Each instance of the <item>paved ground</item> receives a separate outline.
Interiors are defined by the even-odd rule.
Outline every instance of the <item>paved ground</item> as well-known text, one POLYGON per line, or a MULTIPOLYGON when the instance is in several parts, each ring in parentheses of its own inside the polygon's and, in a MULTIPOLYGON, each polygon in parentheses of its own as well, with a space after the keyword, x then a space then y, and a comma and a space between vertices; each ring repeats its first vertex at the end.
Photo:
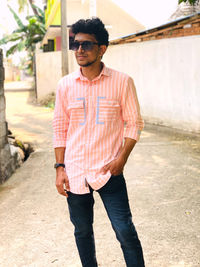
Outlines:
MULTIPOLYGON (((53 168, 54 158, 52 147, 52 132, 51 128, 52 110, 31 104, 32 92, 27 92, 25 87, 20 93, 15 90, 7 91, 6 95, 7 105, 7 118, 10 128, 18 138, 34 143, 35 151, 31 156, 0 189, 0 267, 81 267, 73 237, 73 228, 70 222, 65 198, 57 194, 54 184, 55 178, 55 172, 53 168)), ((199 166, 200 160, 200 143, 199 138, 191 135, 183 135, 167 128, 146 125, 141 138, 130 157, 126 167, 125 172, 134 221, 142 243, 147 267, 200 267, 200 170, 199 166)), ((95 221, 94 226, 95 230, 97 254, 99 266, 106 267, 121 267, 125 266, 119 245, 116 240, 102 204, 96 192, 95 195, 95 221)))

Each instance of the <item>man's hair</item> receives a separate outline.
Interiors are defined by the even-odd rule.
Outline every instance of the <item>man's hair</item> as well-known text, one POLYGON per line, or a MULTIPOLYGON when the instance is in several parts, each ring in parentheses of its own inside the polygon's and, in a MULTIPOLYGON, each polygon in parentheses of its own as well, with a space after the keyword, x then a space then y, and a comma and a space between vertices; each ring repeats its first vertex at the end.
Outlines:
POLYGON ((75 35, 79 33, 93 34, 99 44, 100 45, 104 45, 108 46, 109 42, 108 40, 109 36, 108 32, 105 28, 105 26, 102 21, 98 18, 94 18, 90 19, 85 19, 87 20, 81 19, 79 20, 71 26, 72 33, 75 35))

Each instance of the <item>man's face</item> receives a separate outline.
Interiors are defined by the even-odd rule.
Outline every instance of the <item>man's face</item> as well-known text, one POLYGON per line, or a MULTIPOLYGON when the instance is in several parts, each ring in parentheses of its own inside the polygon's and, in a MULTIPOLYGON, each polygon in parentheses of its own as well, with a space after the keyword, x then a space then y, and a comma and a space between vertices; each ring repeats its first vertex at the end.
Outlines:
MULTIPOLYGON (((102 45, 100 46, 97 44, 93 44, 93 45, 92 49, 88 51, 83 49, 81 45, 80 45, 78 50, 76 51, 75 52, 76 59, 78 64, 83 67, 91 66, 92 65, 101 61, 101 57, 102 57, 106 49, 106 46, 102 45)), ((96 40, 94 35, 91 34, 79 33, 77 35, 76 33, 74 40, 75 42, 79 42, 90 41, 94 43, 97 43, 97 40, 96 40)))

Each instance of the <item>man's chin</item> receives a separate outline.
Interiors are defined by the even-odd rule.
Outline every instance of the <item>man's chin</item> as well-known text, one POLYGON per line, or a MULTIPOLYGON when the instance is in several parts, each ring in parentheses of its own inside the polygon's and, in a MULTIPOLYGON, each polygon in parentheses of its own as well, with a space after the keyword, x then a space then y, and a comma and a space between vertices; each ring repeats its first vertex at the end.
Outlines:
POLYGON ((84 63, 78 62, 78 65, 82 67, 87 67, 92 65, 93 63, 94 62, 88 63, 84 63))
POLYGON ((93 65, 96 61, 96 59, 90 62, 85 62, 77 61, 78 65, 82 67, 87 67, 93 65))

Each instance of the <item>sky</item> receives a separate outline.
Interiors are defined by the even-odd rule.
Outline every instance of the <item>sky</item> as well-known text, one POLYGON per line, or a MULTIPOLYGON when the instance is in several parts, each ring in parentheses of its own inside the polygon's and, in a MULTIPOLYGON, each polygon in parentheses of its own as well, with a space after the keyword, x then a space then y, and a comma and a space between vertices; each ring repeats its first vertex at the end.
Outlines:
POLYGON ((178 0, 126 0, 111 0, 117 4, 141 23, 147 28, 151 28, 166 23, 171 15, 174 13, 178 5, 178 0))
MULTIPOLYGON (((147 28, 150 28, 166 23, 171 15, 175 11, 177 6, 178 0, 141 0, 143 1, 137 0, 111 0, 117 4, 147 28)), ((18 13, 18 7, 17 0, 0 0, 0 39, 5 32, 10 33, 14 29, 16 24, 14 19, 7 7, 8 2, 12 8, 18 13)), ((42 0, 36 0, 36 5, 42 7, 42 0)), ((24 20, 26 15, 20 14, 20 18, 24 18, 24 20)))

